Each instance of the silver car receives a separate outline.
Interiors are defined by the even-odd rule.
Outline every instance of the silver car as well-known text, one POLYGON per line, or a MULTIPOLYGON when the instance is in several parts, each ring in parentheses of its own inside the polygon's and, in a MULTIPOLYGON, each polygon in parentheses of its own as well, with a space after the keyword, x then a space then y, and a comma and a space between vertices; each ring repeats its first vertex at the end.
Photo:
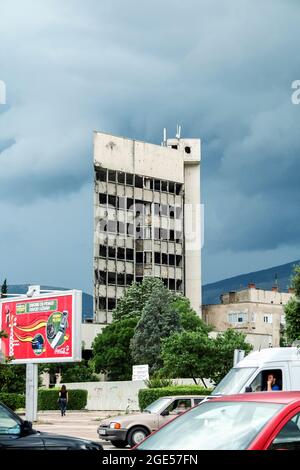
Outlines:
POLYGON ((101 421, 97 431, 100 438, 111 442, 116 447, 123 448, 128 445, 132 447, 139 443, 148 435, 181 413, 193 407, 201 402, 206 397, 198 395, 184 395, 180 396, 168 396, 162 397, 152 403, 142 412, 132 414, 128 414, 107 418, 101 421))

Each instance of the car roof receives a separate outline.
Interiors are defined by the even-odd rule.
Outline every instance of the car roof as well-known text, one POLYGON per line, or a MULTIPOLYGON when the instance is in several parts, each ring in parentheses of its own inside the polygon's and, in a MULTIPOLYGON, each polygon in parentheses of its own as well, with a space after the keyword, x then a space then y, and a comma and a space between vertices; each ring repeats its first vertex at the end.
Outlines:
POLYGON ((184 399, 195 398, 195 399, 199 398, 203 398, 207 396, 208 395, 202 395, 198 394, 200 395, 179 395, 163 396, 158 398, 160 398, 175 399, 173 398, 180 399, 184 399))
POLYGON ((247 393, 231 395, 226 395, 219 397, 213 398, 209 401, 233 401, 256 402, 273 403, 284 404, 288 404, 300 400, 300 391, 293 391, 289 392, 279 391, 272 392, 261 392, 247 393))

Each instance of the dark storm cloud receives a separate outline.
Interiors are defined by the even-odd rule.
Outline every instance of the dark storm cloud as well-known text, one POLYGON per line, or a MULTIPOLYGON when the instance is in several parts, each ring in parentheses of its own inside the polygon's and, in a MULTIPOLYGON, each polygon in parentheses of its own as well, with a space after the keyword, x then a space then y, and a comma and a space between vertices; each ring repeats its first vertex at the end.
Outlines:
POLYGON ((31 212, 43 197, 63 205, 64 198, 70 197, 68 210, 77 212, 78 195, 92 180, 92 130, 96 129, 158 143, 162 140, 162 128, 167 126, 169 135, 175 133, 176 123, 182 124, 183 136, 202 138, 202 199, 205 205, 205 251, 213 256, 232 251, 259 253, 289 245, 299 247, 300 228, 298 178, 300 167, 300 107, 291 104, 291 82, 300 78, 300 59, 296 49, 299 36, 300 6, 299 1, 267 0, 229 0, 225 2, 214 0, 161 1, 87 0, 42 0, 9 0, 1 3, 0 79, 5 81, 7 89, 7 107, 0 109, 0 199, 3 204, 10 202, 31 212))

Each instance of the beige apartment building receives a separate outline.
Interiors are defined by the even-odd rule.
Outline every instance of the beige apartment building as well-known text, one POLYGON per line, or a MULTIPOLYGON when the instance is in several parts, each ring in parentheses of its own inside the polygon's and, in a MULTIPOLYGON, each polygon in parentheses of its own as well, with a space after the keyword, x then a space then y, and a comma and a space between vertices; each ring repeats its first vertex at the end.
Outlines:
POLYGON ((280 344, 280 332, 285 323, 284 311, 283 307, 287 304, 294 292, 290 289, 288 293, 279 292, 277 287, 273 287, 271 291, 264 290, 256 288, 255 284, 249 284, 247 289, 234 292, 224 293, 221 297, 221 304, 208 305, 202 306, 203 318, 206 323, 214 326, 215 330, 219 332, 225 331, 229 328, 233 328, 246 334, 248 341, 252 344, 255 349, 270 347, 278 347, 280 344))
POLYGON ((183 293, 189 298, 194 309, 201 315, 201 218, 200 195, 200 170, 201 150, 200 139, 182 139, 178 136, 174 139, 165 139, 162 145, 158 145, 115 136, 101 132, 94 132, 94 178, 95 182, 94 199, 94 322, 104 324, 112 322, 112 312, 125 289, 133 282, 141 282, 144 277, 151 276, 159 277, 167 287, 175 292, 183 293))

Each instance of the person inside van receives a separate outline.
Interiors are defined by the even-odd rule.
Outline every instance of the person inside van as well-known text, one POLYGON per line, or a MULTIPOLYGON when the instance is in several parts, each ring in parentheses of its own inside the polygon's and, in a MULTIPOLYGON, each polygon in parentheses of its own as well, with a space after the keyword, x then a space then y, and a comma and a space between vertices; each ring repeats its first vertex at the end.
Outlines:
POLYGON ((267 377, 267 383, 265 389, 264 387, 264 391, 277 391, 281 390, 279 383, 276 383, 276 376, 273 374, 275 373, 269 373, 267 377))

